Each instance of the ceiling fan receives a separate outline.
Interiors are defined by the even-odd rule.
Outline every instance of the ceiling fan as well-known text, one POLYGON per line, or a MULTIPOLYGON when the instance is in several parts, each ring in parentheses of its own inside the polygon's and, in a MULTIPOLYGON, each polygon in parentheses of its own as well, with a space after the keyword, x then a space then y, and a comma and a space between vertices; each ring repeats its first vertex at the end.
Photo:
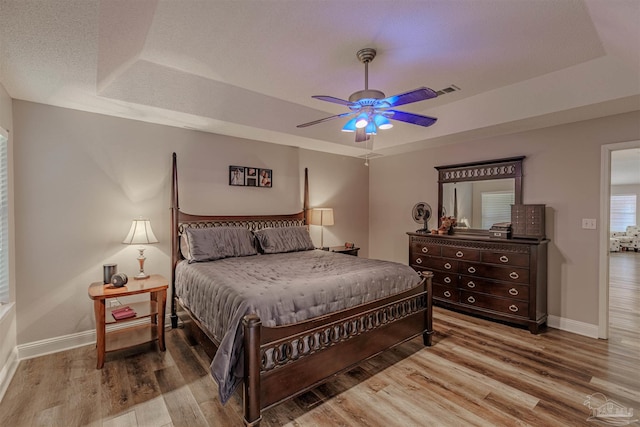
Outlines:
POLYGON ((388 97, 381 91, 368 88, 368 64, 376 57, 376 50, 372 48, 364 48, 357 52, 358 59, 365 64, 365 89, 351 94, 348 101, 330 96, 317 95, 312 98, 347 106, 351 111, 298 125, 299 129, 334 119, 354 116, 345 125, 341 131, 348 132, 355 132, 355 142, 363 142, 369 139, 371 135, 377 135, 377 129, 389 129, 394 126, 389 119, 427 127, 432 125, 436 122, 437 118, 391 109, 395 107, 437 97, 437 93, 429 88, 423 87, 404 93, 388 97))

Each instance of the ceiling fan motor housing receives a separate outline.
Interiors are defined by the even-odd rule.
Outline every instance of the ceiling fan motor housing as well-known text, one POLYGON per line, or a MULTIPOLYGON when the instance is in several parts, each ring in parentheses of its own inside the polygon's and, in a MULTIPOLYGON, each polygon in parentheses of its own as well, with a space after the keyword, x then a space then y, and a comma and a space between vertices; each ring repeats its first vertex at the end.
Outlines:
POLYGON ((354 93, 350 95, 349 100, 351 102, 358 102, 362 100, 366 100, 360 103, 363 106, 368 104, 372 105, 375 100, 381 99, 385 99, 385 94, 379 90, 369 89, 364 89, 366 90, 361 90, 354 93), (372 101, 369 103, 365 102, 369 99, 372 101))

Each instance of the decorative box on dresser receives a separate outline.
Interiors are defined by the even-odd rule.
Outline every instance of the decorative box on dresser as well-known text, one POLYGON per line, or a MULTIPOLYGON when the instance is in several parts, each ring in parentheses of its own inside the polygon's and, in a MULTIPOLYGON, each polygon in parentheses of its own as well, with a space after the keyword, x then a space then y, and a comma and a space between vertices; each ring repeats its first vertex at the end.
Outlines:
POLYGON ((537 333, 547 319, 547 240, 492 239, 483 235, 438 235, 409 232, 409 265, 419 272, 426 271, 433 271, 433 301, 436 305, 509 323, 525 326, 533 333, 537 333))

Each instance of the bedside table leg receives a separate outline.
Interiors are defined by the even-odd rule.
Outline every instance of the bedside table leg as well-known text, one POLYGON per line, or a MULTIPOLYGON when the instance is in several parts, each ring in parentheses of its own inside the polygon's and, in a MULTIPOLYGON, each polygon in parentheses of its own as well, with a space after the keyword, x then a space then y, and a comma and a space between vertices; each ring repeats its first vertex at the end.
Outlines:
POLYGON ((105 299, 95 299, 94 302, 94 311, 96 323, 96 341, 97 363, 97 369, 101 369, 104 365, 106 345, 105 336, 105 299))
POLYGON ((158 311, 157 322, 157 332, 159 347, 161 351, 166 351, 165 342, 165 336, 164 331, 165 317, 166 297, 167 293, 166 289, 156 293, 158 311))

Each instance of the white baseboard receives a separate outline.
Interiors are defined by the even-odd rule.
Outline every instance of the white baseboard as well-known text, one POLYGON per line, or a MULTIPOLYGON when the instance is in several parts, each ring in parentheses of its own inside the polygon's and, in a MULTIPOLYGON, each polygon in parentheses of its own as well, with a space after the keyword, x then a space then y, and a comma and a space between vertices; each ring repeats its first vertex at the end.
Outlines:
MULTIPOLYGON (((95 344, 96 340, 96 335, 95 330, 90 330, 82 332, 61 336, 43 340, 20 345, 17 345, 18 359, 23 360, 71 349, 86 345, 95 344)), ((137 319, 128 322, 115 324, 107 326, 107 331, 111 331, 149 323, 149 319, 137 319)), ((167 315, 165 319, 165 328, 170 326, 170 319, 167 315)))
POLYGON ((556 316, 549 315, 547 321, 548 326, 554 328, 574 333, 592 338, 598 338, 598 325, 590 324, 583 322, 577 321, 556 316))
POLYGON ((7 361, 0 371, 0 400, 1 402, 15 373, 17 369, 18 365, 18 355, 17 348, 14 348, 11 352, 7 361))
POLYGON ((96 339, 95 330, 91 330, 47 339, 19 345, 17 346, 19 359, 23 360, 63 351, 90 344, 95 343, 96 339))

